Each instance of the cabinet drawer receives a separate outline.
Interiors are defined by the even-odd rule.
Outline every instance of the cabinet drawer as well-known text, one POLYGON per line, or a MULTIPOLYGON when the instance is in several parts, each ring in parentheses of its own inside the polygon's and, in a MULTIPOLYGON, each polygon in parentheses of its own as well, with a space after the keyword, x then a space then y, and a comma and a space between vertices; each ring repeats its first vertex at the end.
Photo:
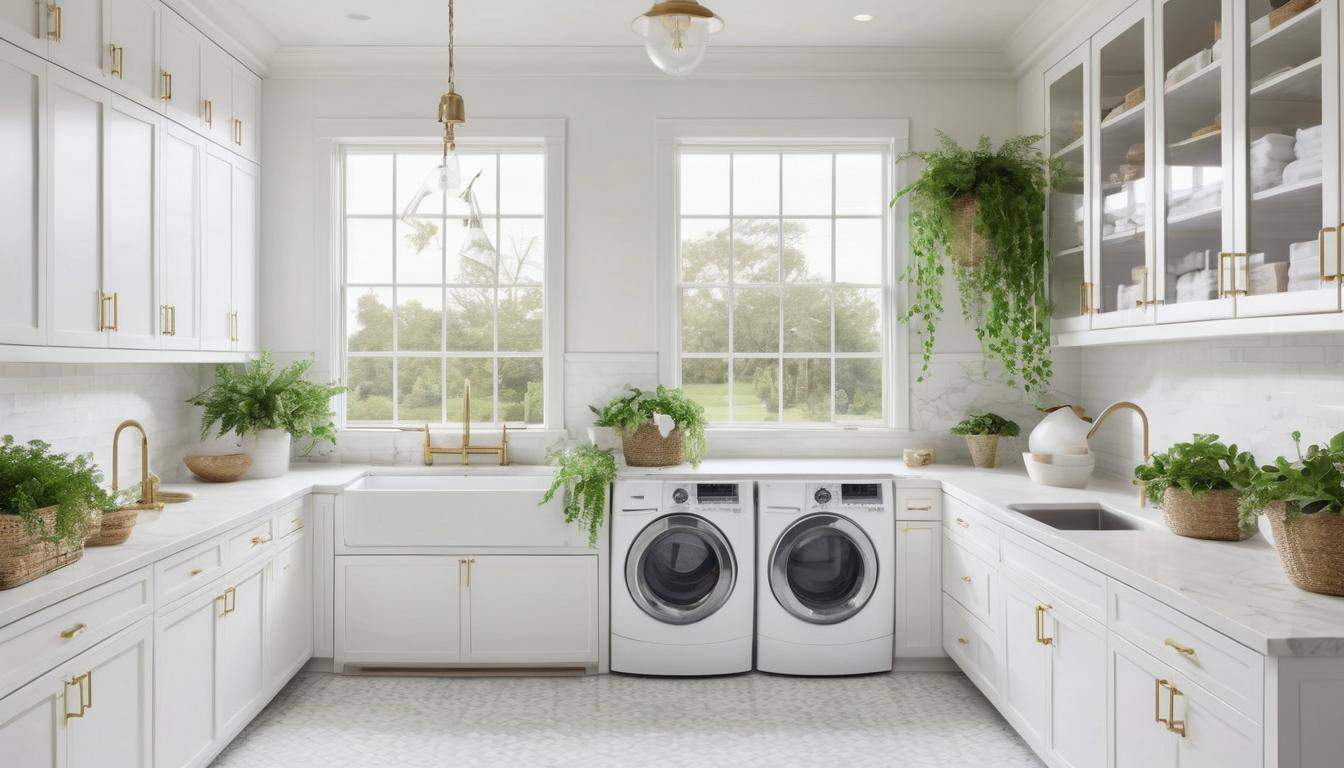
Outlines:
POLYGON ((245 562, 252 557, 268 548, 274 537, 274 518, 268 518, 236 530, 227 536, 225 569, 229 569, 245 562))
POLYGON ((897 488, 895 495, 895 514, 897 520, 916 520, 937 521, 942 519, 942 493, 940 489, 934 488, 922 489, 918 488, 908 489, 897 488))
POLYGON ((1039 583, 1061 600, 1069 603, 1072 608, 1099 622, 1105 622, 1106 588, 1107 580, 1103 574, 1013 530, 1007 530, 1004 535, 1002 549, 1004 565, 1017 571, 1039 583))
POLYGON ((227 540, 223 537, 217 537, 154 564, 157 602, 159 606, 167 605, 220 575, 225 565, 227 540))
POLYGON ((0 697, 151 613, 153 609, 153 585, 151 568, 146 567, 57 603, 0 629, 0 697))
POLYGON ((273 520, 274 531, 276 539, 282 539, 303 528, 306 524, 309 501, 309 497, 304 497, 285 506, 275 513, 273 520))
POLYGON ((991 701, 997 703, 1002 666, 998 638, 985 624, 977 620, 956 601, 944 593, 942 600, 943 645, 946 652, 979 687, 991 701))
POLYGON ((1000 543, 1003 526, 985 515, 975 510, 965 503, 948 495, 943 496, 943 524, 952 540, 968 548, 978 549, 978 554, 995 565, 1000 559, 1000 543))
POLYGON ((957 600, 972 614, 984 622, 992 623, 992 589, 996 587, 990 583, 995 577, 994 568, 970 550, 944 538, 942 550, 943 558, 942 586, 944 592, 957 600))
POLYGON ((1264 702, 1264 657, 1166 605, 1119 582, 1111 581, 1108 622, 1111 629, 1143 650, 1162 660, 1181 674, 1207 689, 1256 722, 1261 722, 1264 702))

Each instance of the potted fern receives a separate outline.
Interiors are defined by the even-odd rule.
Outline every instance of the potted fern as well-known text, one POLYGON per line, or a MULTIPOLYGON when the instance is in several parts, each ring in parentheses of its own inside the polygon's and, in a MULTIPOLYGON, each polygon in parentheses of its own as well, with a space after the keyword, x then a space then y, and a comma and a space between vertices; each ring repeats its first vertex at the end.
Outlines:
POLYGON ((997 466, 997 451, 998 441, 1001 436, 1014 437, 1021 433, 1019 425, 994 413, 981 413, 970 415, 951 428, 951 433, 964 436, 971 455, 973 465, 978 468, 993 468, 997 466))
POLYGON ((562 505, 566 523, 578 523, 586 530, 590 547, 595 546, 605 519, 608 491, 617 476, 616 464, 611 450, 605 450, 593 445, 581 445, 571 448, 558 448, 546 458, 557 467, 552 483, 540 501, 541 506, 550 502, 557 492, 562 493, 562 505))
POLYGON ((218 438, 229 439, 231 452, 247 453, 251 459, 250 478, 278 477, 289 470, 292 439, 308 440, 305 455, 320 441, 334 442, 336 437, 330 398, 345 391, 343 387, 309 381, 305 377, 313 362, 306 359, 295 362, 278 372, 268 353, 264 353, 241 366, 217 365, 215 383, 190 399, 189 403, 203 408, 201 438, 207 439, 212 429, 218 424, 218 438))
POLYGON ((1048 159, 1034 146, 1043 136, 1019 136, 1003 142, 996 151, 984 136, 973 149, 962 148, 952 139, 939 131, 939 147, 934 151, 904 153, 898 160, 919 159, 925 166, 919 178, 899 191, 891 205, 908 196, 911 203, 909 226, 910 262, 901 278, 914 289, 910 306, 901 318, 904 322, 919 321, 922 332, 923 363, 920 381, 928 372, 937 326, 943 312, 942 280, 945 256, 950 258, 964 316, 974 323, 984 355, 1001 361, 1011 382, 1020 381, 1025 392, 1039 397, 1051 381, 1050 334, 1051 307, 1046 287, 1048 256, 1043 227, 1048 181, 1063 172, 1062 166, 1048 159))
POLYGON ((687 461, 694 465, 699 463, 707 447, 705 431, 706 418, 704 408, 689 398, 680 390, 659 386, 652 393, 632 386, 626 395, 615 397, 601 409, 589 406, 596 416, 595 427, 613 427, 621 438, 622 450, 628 466, 672 466, 687 461))
POLYGON ((1254 456, 1231 445, 1221 443, 1217 434, 1195 434, 1192 441, 1173 444, 1166 451, 1154 454, 1143 464, 1134 469, 1135 479, 1142 484, 1149 501, 1162 508, 1165 525, 1176 535, 1201 539, 1235 541, 1249 537, 1254 531, 1240 528, 1237 505, 1257 468, 1254 456))

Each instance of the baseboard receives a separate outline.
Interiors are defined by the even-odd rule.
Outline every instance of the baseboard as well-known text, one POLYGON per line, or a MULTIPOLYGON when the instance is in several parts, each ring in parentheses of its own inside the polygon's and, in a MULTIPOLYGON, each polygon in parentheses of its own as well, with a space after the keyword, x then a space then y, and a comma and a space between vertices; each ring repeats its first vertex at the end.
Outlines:
POLYGON ((896 658, 893 662, 893 672, 959 672, 959 668, 951 658, 945 657, 937 657, 935 658, 896 658))
POLYGON ((334 672, 334 660, 329 657, 311 657, 303 667, 301 671, 308 672, 319 672, 330 673, 334 672))

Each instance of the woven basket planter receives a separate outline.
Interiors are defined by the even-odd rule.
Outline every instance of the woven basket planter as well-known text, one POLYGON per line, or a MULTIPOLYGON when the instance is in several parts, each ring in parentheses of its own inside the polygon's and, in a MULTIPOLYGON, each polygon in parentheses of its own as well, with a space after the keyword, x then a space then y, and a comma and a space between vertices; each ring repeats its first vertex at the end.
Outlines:
MULTIPOLYGON (((83 553, 83 544, 73 545, 64 541, 51 542, 43 541, 29 533, 26 521, 16 515, 0 515, 0 590, 16 587, 79 560, 83 553)), ((56 507, 52 506, 37 510, 43 521, 45 530, 53 530, 56 519, 56 507)))
POLYGON ((988 249, 988 240, 975 230, 975 221, 978 214, 979 204, 977 198, 966 196, 955 199, 952 205, 952 229, 950 247, 950 253, 953 263, 963 268, 973 268, 978 266, 986 256, 988 249))
POLYGON ((650 422, 640 426, 632 432, 622 433, 622 448, 627 466, 652 467, 673 466, 683 463, 684 459, 682 430, 678 427, 673 429, 666 438, 662 437, 656 425, 650 422))
POLYGON ((1275 545, 1286 573, 1293 585, 1311 592, 1344 597, 1344 515, 1324 512, 1300 515, 1291 523, 1285 522, 1285 511, 1282 502, 1266 508, 1265 514, 1270 523, 1275 545))
POLYGON ((85 544, 92 547, 103 546, 112 546, 124 543, 129 537, 138 519, 139 513, 144 510, 155 509, 157 505, 147 504, 133 504, 117 509, 103 512, 101 524, 98 530, 86 540, 85 544))
POLYGON ((997 468, 997 446, 1000 435, 964 435, 965 439, 970 452, 973 465, 977 468, 997 468))
POLYGON ((243 453, 220 455, 190 455, 183 458, 184 465, 198 478, 207 482, 229 482, 236 481, 249 471, 252 465, 251 456, 243 453))
POLYGON ((1163 494, 1162 506, 1164 522, 1173 533, 1180 536, 1207 540, 1238 541, 1254 536, 1255 530, 1247 531, 1239 528, 1237 505, 1240 492, 1230 489, 1223 489, 1194 494, 1177 487, 1168 487, 1163 494))

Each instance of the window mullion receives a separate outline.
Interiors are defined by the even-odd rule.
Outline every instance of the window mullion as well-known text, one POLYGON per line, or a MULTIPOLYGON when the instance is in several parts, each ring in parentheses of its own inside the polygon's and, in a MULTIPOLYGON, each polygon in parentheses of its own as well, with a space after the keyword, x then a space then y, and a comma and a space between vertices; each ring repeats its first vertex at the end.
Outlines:
POLYGON ((830 304, 830 381, 831 421, 836 422, 836 371, 837 365, 836 350, 836 316, 835 309, 836 293, 835 284, 837 277, 836 232, 836 219, 837 207, 836 200, 837 186, 836 173, 838 168, 837 155, 833 153, 831 157, 831 192, 830 196, 831 208, 831 276, 832 286, 829 292, 830 304))

